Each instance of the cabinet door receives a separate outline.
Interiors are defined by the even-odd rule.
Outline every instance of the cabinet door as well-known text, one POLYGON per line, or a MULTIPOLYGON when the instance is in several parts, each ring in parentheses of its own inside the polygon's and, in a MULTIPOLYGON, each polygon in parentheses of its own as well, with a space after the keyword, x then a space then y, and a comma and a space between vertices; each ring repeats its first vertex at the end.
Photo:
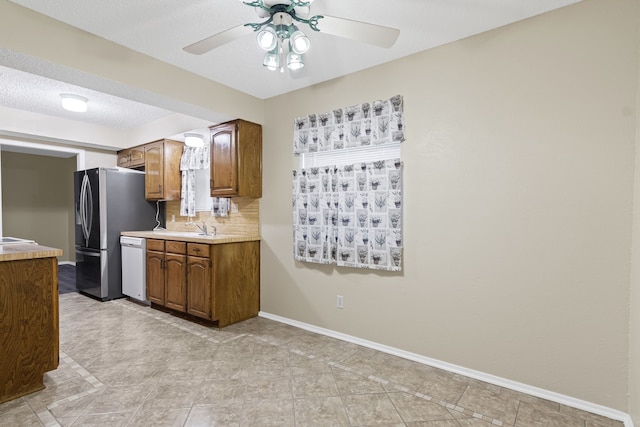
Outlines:
POLYGON ((123 150, 118 152, 117 157, 117 166, 125 168, 129 167, 130 161, 130 150, 123 150))
POLYGON ((236 133, 236 123, 228 123, 216 127, 212 129, 212 137, 210 151, 211 160, 210 164, 211 180, 210 184, 212 197, 225 197, 237 195, 238 187, 236 133))
POLYGON ((163 266, 164 262, 164 252, 151 251, 147 251, 146 258, 146 270, 147 292, 147 297, 150 302, 165 306, 165 278, 163 266))
POLYGON ((145 164, 145 149, 144 145, 139 147, 134 147, 128 150, 129 152, 129 165, 128 167, 132 168, 143 167, 145 164))
POLYGON ((166 288, 165 307, 184 312, 186 312, 186 255, 166 253, 165 256, 165 270, 166 288))
POLYGON ((188 257, 188 273, 187 306, 187 312, 192 315, 211 320, 213 319, 212 312, 211 289, 212 289, 211 278, 211 263, 209 258, 195 257, 188 257))
POLYGON ((145 148, 145 198, 148 200, 158 200, 163 199, 164 195, 163 181, 164 179, 164 145, 162 141, 158 142, 147 144, 145 148))

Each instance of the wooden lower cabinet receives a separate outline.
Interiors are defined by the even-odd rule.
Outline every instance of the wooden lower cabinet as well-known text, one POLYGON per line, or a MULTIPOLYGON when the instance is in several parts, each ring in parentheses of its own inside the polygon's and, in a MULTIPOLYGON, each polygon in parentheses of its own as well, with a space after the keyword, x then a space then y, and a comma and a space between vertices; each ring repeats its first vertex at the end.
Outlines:
POLYGON ((211 299, 211 262, 210 258, 195 257, 189 256, 187 263, 187 274, 188 278, 187 297, 187 313, 213 321, 213 307, 211 299))
POLYGON ((165 253, 166 294, 165 307, 182 312, 187 312, 187 288, 186 265, 186 255, 170 253, 165 253))
POLYGON ((254 241, 218 244, 193 243, 153 239, 147 239, 147 297, 151 303, 205 319, 218 322, 218 326, 222 327, 257 316, 259 310, 260 286, 260 241, 254 241), (164 248, 162 253, 158 248, 164 248))
POLYGON ((146 273, 147 299, 151 302, 163 306, 165 305, 165 282, 164 260, 165 256, 164 249, 164 240, 157 240, 147 239, 146 266, 146 273))
POLYGON ((0 403, 46 388, 43 382, 43 373, 57 368, 59 363, 59 335, 57 257, 46 258, 26 259, 0 262, 0 403))

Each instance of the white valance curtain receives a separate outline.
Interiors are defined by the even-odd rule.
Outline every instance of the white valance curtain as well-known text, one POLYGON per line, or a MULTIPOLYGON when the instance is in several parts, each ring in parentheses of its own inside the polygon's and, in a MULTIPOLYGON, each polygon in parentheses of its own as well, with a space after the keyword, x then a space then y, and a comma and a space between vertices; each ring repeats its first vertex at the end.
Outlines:
POLYGON ((400 158, 341 166, 305 168, 293 170, 293 200, 294 256, 296 260, 326 264, 393 271, 400 271, 402 267, 402 165, 400 158))
POLYGON ((342 108, 337 108, 332 111, 323 113, 297 117, 294 124, 294 153, 320 152, 372 145, 378 145, 393 142, 402 142, 405 138, 403 104, 403 98, 400 94, 385 100, 378 100, 342 108))
POLYGON ((209 144, 204 144, 204 147, 192 147, 184 146, 183 153, 181 159, 180 168, 182 176, 180 212, 181 216, 193 217, 196 215, 195 200, 195 170, 200 169, 208 169, 210 161, 209 150, 209 144))

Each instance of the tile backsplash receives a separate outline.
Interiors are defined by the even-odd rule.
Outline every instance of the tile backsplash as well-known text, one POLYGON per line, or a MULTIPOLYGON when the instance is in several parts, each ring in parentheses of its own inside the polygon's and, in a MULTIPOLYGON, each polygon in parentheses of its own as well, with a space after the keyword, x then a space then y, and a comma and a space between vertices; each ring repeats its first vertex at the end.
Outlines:
POLYGON ((193 224, 186 224, 188 220, 201 224, 203 221, 208 225, 215 226, 219 234, 229 234, 260 235, 259 210, 260 199, 252 198, 234 197, 231 201, 232 205, 237 205, 237 212, 232 208, 227 217, 215 217, 208 211, 198 211, 196 217, 190 218, 180 216, 180 201, 166 202, 166 229, 172 231, 198 231, 197 227, 193 224), (175 216, 175 221, 171 222, 172 216, 175 216))

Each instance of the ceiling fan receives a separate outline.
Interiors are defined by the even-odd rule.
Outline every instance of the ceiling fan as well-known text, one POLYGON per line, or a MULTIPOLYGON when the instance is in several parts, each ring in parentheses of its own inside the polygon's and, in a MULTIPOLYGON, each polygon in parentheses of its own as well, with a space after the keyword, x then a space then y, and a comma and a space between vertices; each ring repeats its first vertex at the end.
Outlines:
POLYGON ((324 15, 310 15, 310 6, 313 0, 261 0, 241 1, 247 6, 254 7, 259 18, 267 18, 263 22, 240 25, 221 32, 194 43, 183 48, 186 52, 199 55, 206 53, 216 48, 253 32, 257 33, 257 39, 259 46, 267 52, 263 64, 267 69, 284 71, 285 51, 288 50, 286 57, 287 68, 293 70, 301 68, 304 64, 302 56, 310 46, 309 38, 298 28, 297 23, 307 25, 311 30, 387 48, 393 46, 399 35, 400 30, 392 28, 348 19, 324 15))

